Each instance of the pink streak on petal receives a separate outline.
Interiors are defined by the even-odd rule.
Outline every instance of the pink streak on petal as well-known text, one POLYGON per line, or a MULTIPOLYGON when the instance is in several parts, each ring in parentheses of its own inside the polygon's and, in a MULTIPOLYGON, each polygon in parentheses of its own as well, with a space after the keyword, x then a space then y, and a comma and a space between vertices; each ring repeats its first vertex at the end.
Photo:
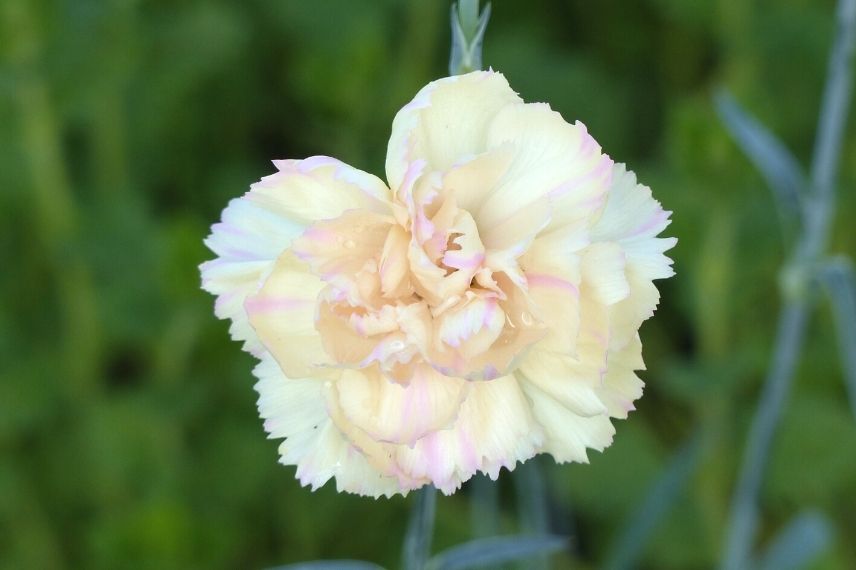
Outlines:
POLYGON ((312 301, 303 299, 281 298, 249 298, 244 302, 245 309, 249 312, 257 313, 290 311, 305 307, 312 304, 312 301))
MULTIPOLYGON (((554 199, 562 197, 574 189, 586 183, 603 178, 608 182, 611 177, 612 168, 614 163, 607 155, 603 155, 595 169, 581 174, 565 182, 548 193, 549 197, 554 199)), ((603 199, 599 194, 596 199, 603 199)))
POLYGON ((544 287, 564 289, 578 296, 578 289, 574 284, 564 279, 552 275, 532 273, 526 273, 526 279, 530 287, 544 287))

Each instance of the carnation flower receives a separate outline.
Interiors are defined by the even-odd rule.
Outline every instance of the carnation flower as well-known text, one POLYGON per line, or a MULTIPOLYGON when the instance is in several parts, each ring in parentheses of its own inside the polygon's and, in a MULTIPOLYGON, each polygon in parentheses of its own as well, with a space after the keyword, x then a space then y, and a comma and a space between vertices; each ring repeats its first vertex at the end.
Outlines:
POLYGON ((664 254, 676 241, 655 237, 669 224, 669 216, 630 172, 610 159, 580 123, 569 124, 546 104, 525 104, 498 72, 477 72, 430 82, 394 119, 386 163, 387 183, 328 156, 274 162, 278 171, 251 186, 249 193, 230 202, 206 243, 218 257, 202 266, 203 288, 216 295, 216 316, 231 320, 230 334, 261 361, 255 369, 260 413, 270 437, 281 439, 281 463, 296 466, 300 482, 315 489, 334 477, 339 490, 374 496, 400 494, 430 483, 449 494, 479 471, 494 477, 539 453, 550 453, 558 462, 586 462, 588 449, 604 450, 614 438, 611 418, 625 418, 642 392, 640 324, 652 315, 660 297, 651 280, 672 276, 671 262, 664 254))

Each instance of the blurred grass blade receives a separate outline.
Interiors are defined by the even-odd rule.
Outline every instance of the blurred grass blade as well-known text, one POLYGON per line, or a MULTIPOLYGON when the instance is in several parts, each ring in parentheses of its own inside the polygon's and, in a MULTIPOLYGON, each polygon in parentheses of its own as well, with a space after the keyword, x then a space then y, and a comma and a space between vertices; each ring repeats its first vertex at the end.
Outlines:
POLYGON ((271 568, 268 570, 385 570, 381 566, 368 562, 353 560, 319 560, 292 564, 271 568))
POLYGON ((801 217, 801 196, 806 184, 805 176, 798 162, 783 144, 756 119, 740 106, 727 90, 722 90, 714 97, 718 115, 735 141, 759 171, 774 194, 780 214, 788 225, 801 217))
MULTIPOLYGON (((521 465, 515 470, 513 479, 516 489, 521 532, 525 534, 546 535, 550 532, 549 509, 546 486, 537 456, 521 465)), ((547 569, 549 560, 546 556, 540 556, 529 561, 526 567, 532 570, 547 569)))
POLYGON ((436 489, 430 484, 415 492, 415 500, 411 513, 404 541, 402 567, 406 570, 422 570, 430 554, 436 507, 436 489))
POLYGON ((836 325, 843 372, 847 386, 852 411, 856 417, 856 275, 849 260, 845 259, 838 259, 827 264, 820 270, 820 278, 826 289, 830 299, 833 315, 836 325))
POLYGON ((613 570, 632 568, 636 566, 636 562, 648 541, 663 517, 680 495, 689 479, 695 471, 702 455, 702 435, 698 430, 690 438, 674 455, 663 473, 654 483, 641 505, 635 510, 625 526, 612 550, 610 557, 605 567, 613 570))
POLYGON ((829 547, 832 537, 832 528, 827 518, 820 513, 806 512, 795 517, 775 538, 760 562, 756 567, 760 570, 797 570, 804 567, 825 551, 829 547))
POLYGON ((550 535, 532 536, 518 535, 520 536, 501 536, 479 539, 451 548, 440 553, 430 560, 427 567, 431 570, 463 570, 482 566, 495 567, 503 563, 523 560, 538 556, 550 554, 565 549, 568 543, 568 538, 550 535))

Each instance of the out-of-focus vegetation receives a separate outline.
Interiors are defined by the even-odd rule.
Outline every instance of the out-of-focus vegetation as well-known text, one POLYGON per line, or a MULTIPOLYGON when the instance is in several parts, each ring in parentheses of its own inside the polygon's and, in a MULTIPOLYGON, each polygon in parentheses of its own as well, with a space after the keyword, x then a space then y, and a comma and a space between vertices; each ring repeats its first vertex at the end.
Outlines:
MULTIPOLYGON (((272 170, 269 159, 326 154, 380 175, 392 116, 424 83, 445 73, 449 47, 448 3, 437 0, 182 0, 0 0, 0 568, 251 568, 316 558, 359 558, 397 567, 408 500, 374 500, 300 488, 291 469, 276 465, 276 443, 266 440, 255 410, 251 358, 229 340, 226 323, 213 319, 211 298, 199 290, 198 264, 209 257, 201 241, 229 199, 272 170)), ((594 568, 608 558, 620 531, 682 443, 700 432, 700 465, 644 550, 643 566, 653 568, 708 568, 720 558, 729 504, 746 433, 768 363, 780 299, 777 273, 786 251, 772 198, 717 118, 710 95, 723 84, 807 163, 811 148, 835 17, 833 0, 496 0, 484 50, 485 64, 502 71, 526 100, 548 101, 569 120, 581 119, 613 158, 630 164, 673 214, 677 277, 661 284, 660 312, 642 330, 648 368, 646 393, 605 454, 592 453, 590 465, 555 466, 545 459, 552 531, 572 535, 572 553, 555 559, 561 567, 594 568)), ((836 536, 816 568, 856 568, 856 421, 847 405, 830 311, 821 309, 811 323, 808 341, 763 485, 761 547, 797 513, 811 507, 831 517, 836 536)), ((517 529, 513 478, 503 472, 497 521, 470 523, 472 488, 438 501, 437 548, 468 540, 481 524, 510 532, 517 529)), ((833 251, 856 253, 856 135, 847 131, 833 251)))

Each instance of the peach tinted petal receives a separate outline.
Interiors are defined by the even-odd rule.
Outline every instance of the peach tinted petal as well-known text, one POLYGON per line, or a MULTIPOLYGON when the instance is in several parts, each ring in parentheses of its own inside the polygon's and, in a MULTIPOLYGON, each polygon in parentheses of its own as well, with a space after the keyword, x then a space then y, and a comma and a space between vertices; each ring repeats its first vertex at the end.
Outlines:
POLYGON ((331 362, 322 345, 322 340, 315 326, 315 315, 318 295, 324 286, 323 282, 309 271, 307 266, 290 252, 285 252, 277 261, 270 275, 257 293, 247 298, 245 306, 250 322, 267 350, 272 354, 287 376, 295 378, 317 375, 320 367, 328 366, 331 362))
POLYGON ((471 382, 466 400, 462 403, 457 420, 449 429, 434 432, 416 442, 413 447, 399 446, 395 457, 400 469, 414 479, 421 479, 434 485, 446 494, 451 494, 478 471, 486 473, 496 480, 502 467, 512 470, 517 462, 524 461, 537 453, 543 438, 543 432, 532 416, 529 404, 515 377, 507 376, 487 382, 471 382))
POLYGON ((416 366, 412 376, 407 384, 400 384, 392 381, 373 369, 344 371, 337 383, 340 407, 346 418, 377 441, 410 445, 430 432, 447 428, 456 418, 467 387, 465 381, 455 378, 445 377, 426 365, 416 366))

